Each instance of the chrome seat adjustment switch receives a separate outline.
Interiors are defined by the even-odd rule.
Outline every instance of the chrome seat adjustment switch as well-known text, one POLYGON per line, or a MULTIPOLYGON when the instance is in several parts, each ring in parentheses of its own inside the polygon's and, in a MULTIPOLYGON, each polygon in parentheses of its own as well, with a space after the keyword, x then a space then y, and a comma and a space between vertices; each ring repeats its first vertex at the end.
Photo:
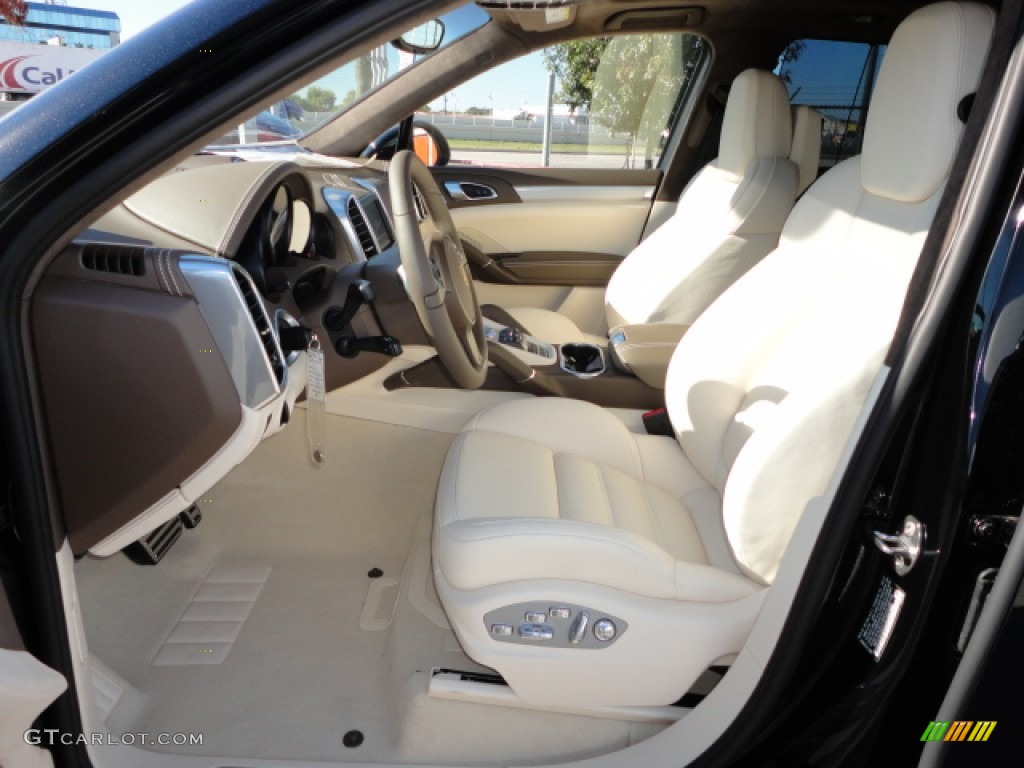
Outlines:
POLYGON ((518 626, 518 633, 519 637, 525 640, 540 641, 549 641, 554 639, 554 630, 550 625, 544 624, 539 624, 525 623, 518 626))
POLYGON ((584 638, 589 622, 589 615, 585 612, 580 612, 572 624, 569 631, 569 643, 572 645, 579 645, 584 638))
POLYGON ((629 624, 625 619, 591 606, 555 601, 548 599, 504 605, 488 611, 482 618, 489 639, 494 642, 531 646, 529 653, 538 653, 542 649, 573 649, 583 651, 599 651, 618 643, 627 631, 629 624))
POLYGON ((593 633, 596 639, 602 642, 607 642, 611 640, 615 637, 617 630, 615 623, 608 619, 599 619, 594 625, 593 633))

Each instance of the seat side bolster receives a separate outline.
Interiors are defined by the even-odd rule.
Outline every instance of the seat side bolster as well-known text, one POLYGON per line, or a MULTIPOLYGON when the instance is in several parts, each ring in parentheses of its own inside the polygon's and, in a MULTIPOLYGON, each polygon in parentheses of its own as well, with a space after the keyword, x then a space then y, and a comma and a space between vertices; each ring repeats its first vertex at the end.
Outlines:
POLYGON ((684 562, 676 562, 676 599, 681 601, 718 603, 731 602, 753 594, 764 587, 740 575, 709 565, 684 562))
POLYGON ((564 520, 531 518, 515 519, 490 518, 453 522, 445 525, 436 540, 439 556, 437 560, 447 581, 457 589, 473 589, 516 581, 552 579, 569 580, 606 586, 645 596, 669 599, 677 598, 678 563, 666 551, 641 536, 625 531, 595 524, 564 520))
POLYGON ((730 203, 730 213, 736 222, 732 232, 739 236, 748 236, 760 234, 779 236, 796 199, 799 171, 795 163, 785 157, 762 157, 752 160, 730 203))

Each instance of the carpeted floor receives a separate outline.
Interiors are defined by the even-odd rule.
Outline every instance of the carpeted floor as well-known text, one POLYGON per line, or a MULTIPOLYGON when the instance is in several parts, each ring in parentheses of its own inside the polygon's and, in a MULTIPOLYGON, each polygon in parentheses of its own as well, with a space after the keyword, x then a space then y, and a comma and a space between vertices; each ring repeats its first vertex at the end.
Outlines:
POLYGON ((461 652, 439 609, 429 573, 429 537, 436 483, 451 435, 328 415, 327 465, 317 469, 308 461, 303 410, 288 429, 266 442, 204 498, 202 525, 184 535, 158 566, 139 566, 120 554, 104 560, 86 557, 75 566, 90 652, 128 682, 130 689, 107 718, 112 728, 129 731, 204 733, 202 747, 158 747, 165 752, 186 751, 219 757, 331 761, 507 764, 553 762, 619 749, 652 733, 657 727, 433 699, 426 692, 431 668, 481 669, 461 652), (344 736, 354 730, 364 737, 359 747, 345 746, 344 736))

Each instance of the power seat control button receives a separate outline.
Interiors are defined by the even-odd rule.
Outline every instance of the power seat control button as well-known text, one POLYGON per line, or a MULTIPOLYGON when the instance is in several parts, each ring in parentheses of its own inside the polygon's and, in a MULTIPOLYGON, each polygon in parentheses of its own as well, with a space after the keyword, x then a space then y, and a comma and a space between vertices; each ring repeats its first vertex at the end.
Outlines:
POLYGON ((571 615, 571 610, 566 607, 551 607, 549 610, 549 614, 552 619, 568 619, 571 615))
POLYGON ((608 619, 599 619, 594 625, 593 632, 596 639, 602 642, 607 642, 613 639, 617 632, 616 624, 608 619))
POLYGON ((554 639, 554 629, 549 625, 541 623, 525 623, 518 626, 518 633, 519 637, 525 640, 536 641, 549 641, 554 639))
POLYGON ((542 624, 547 621, 547 616, 544 612, 532 611, 527 611, 524 618, 527 623, 542 624))
POLYGON ((513 627, 508 624, 492 624, 490 629, 493 636, 506 637, 513 635, 513 627))
POLYGON ((589 622, 589 614, 584 611, 579 614, 573 622, 569 631, 569 642, 573 645, 579 645, 582 641, 585 635, 589 622))

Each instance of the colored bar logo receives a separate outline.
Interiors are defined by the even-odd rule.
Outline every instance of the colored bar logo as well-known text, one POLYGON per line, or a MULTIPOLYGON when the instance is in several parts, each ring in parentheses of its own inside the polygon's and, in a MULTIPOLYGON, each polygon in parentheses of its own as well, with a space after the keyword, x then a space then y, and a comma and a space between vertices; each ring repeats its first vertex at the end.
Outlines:
POLYGON ((981 742, 988 740, 998 721, 931 721, 920 739, 924 742, 937 741, 960 742, 966 741, 981 742))

